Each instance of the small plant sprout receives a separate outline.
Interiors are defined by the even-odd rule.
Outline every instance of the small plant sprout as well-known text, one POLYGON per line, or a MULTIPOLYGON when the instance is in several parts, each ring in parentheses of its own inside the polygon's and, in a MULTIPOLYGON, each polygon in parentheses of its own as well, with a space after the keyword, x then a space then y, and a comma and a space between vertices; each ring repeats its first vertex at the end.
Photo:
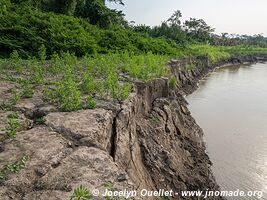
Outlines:
POLYGON ((79 187, 75 188, 73 193, 72 194, 70 198, 70 200, 86 200, 91 199, 91 196, 89 191, 85 186, 81 185, 79 187))
POLYGON ((25 168, 26 164, 29 159, 29 156, 23 156, 23 157, 16 161, 17 162, 11 163, 6 165, 1 168, 0 169, 0 183, 4 181, 7 175, 11 173, 17 173, 21 171, 21 170, 25 168))
POLYGON ((9 138, 15 138, 17 134, 17 132, 19 129, 21 125, 19 121, 17 113, 11 113, 8 117, 7 125, 6 125, 5 129, 6 133, 9 138))

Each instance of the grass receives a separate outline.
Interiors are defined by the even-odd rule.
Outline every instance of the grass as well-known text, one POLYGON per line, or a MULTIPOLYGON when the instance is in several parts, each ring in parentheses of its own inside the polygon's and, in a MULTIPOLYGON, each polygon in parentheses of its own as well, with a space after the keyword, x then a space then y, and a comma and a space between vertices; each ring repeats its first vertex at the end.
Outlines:
POLYGON ((226 49, 221 49, 221 47, 217 47, 209 45, 190 45, 189 48, 190 53, 194 56, 207 56, 212 63, 214 64, 224 60, 228 60, 231 56, 231 54, 227 51, 224 50, 226 49))
POLYGON ((217 63, 221 61, 227 60, 232 57, 234 56, 247 55, 266 55, 267 53, 267 48, 263 48, 251 46, 215 46, 199 44, 197 45, 189 45, 189 47, 187 50, 187 54, 195 56, 207 56, 213 64, 217 63))

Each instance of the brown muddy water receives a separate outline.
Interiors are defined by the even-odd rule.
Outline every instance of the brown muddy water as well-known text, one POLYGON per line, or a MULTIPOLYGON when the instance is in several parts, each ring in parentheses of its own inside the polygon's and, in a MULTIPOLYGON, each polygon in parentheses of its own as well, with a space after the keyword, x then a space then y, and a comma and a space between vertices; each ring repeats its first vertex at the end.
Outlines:
MULTIPOLYGON (((222 190, 236 191, 237 189, 245 191, 262 191, 263 195, 262 200, 267 200, 267 63, 252 64, 254 65, 224 67, 217 69, 200 82, 199 87, 194 93, 186 97, 189 104, 189 108, 193 116, 204 131, 205 135, 205 140, 207 147, 207 151, 213 164, 212 169, 218 183, 222 190)), ((234 197, 226 199, 251 200, 258 199, 257 196, 250 197, 234 197)))

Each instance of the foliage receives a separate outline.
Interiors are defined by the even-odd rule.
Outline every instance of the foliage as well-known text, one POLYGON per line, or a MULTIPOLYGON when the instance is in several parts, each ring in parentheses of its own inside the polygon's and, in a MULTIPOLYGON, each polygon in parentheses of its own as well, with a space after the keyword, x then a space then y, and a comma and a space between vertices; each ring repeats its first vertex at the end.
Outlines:
POLYGON ((34 119, 34 124, 37 125, 41 125, 45 124, 45 118, 44 117, 41 117, 34 119))
POLYGON ((120 11, 119 11, 106 7, 102 0, 85 0, 78 4, 75 12, 75 16, 76 16, 88 19, 91 24, 98 25, 103 28, 108 28, 116 26, 121 26, 126 23, 123 18, 124 14, 120 11))
POLYGON ((91 196, 89 190, 84 186, 82 185, 74 189, 74 191, 70 198, 70 200, 82 200, 91 199, 91 196))
POLYGON ((11 110, 13 106, 17 104, 17 102, 21 99, 21 95, 17 90, 13 89, 11 91, 11 96, 7 102, 3 102, 0 106, 0 110, 11 110))
POLYGON ((63 80, 55 83, 56 87, 54 92, 56 93, 54 95, 57 102, 61 111, 70 111, 79 110, 77 109, 81 108, 81 94, 79 90, 77 85, 70 74, 66 74, 63 80))
POLYGON ((203 19, 200 19, 190 18, 190 20, 186 20, 184 24, 185 30, 185 31, 190 39, 191 40, 199 42, 205 42, 203 43, 211 42, 212 38, 211 35, 214 31, 214 29, 209 26, 203 19))
POLYGON ((216 63, 220 61, 229 59, 231 56, 232 55, 223 49, 216 47, 208 45, 191 45, 189 48, 190 54, 194 56, 207 56, 210 60, 212 63, 216 63))
POLYGON ((6 133, 9 138, 15 138, 18 130, 19 130, 20 126, 21 126, 19 121, 18 116, 16 113, 13 113, 8 116, 7 126, 6 124, 5 131, 6 133))
POLYGON ((23 169, 25 168, 26 164, 26 163, 29 159, 29 156, 24 156, 17 161, 13 163, 8 164, 6 165, 0 169, 0 182, 3 182, 8 174, 13 173, 17 173, 23 169))
POLYGON ((30 83, 26 82, 27 83, 22 84, 22 90, 23 88, 21 96, 23 98, 32 98, 32 97, 34 93, 33 87, 30 83))
MULTIPOLYGON (((29 63, 28 61, 28 65, 27 67, 31 69, 30 71, 31 75, 30 79, 31 83, 35 84, 40 85, 44 83, 44 75, 42 64, 43 66, 44 60, 42 59, 40 59, 41 63, 40 61, 39 63, 37 59, 32 59, 32 61, 31 59, 29 63)), ((29 81, 26 81, 26 85, 27 83, 29 81)))
POLYGON ((86 100, 87 104, 87 107, 90 109, 95 109, 96 107, 96 103, 92 96, 88 96, 86 100))
POLYGON ((176 78, 177 77, 173 76, 169 79, 168 84, 171 89, 175 89, 177 82, 176 78))
POLYGON ((260 34, 252 35, 241 35, 237 34, 221 33, 221 35, 213 35, 213 40, 212 44, 214 45, 227 46, 241 46, 239 45, 246 46, 259 47, 266 48, 267 46, 267 38, 260 34))
POLYGON ((81 87, 81 90, 85 93, 89 94, 93 94, 97 92, 99 89, 99 85, 93 78, 91 74, 87 73, 86 72, 83 76, 81 87))
POLYGON ((208 42, 212 42, 212 34, 214 30, 213 28, 212 28, 208 25, 206 23, 203 19, 199 19, 191 18, 187 20, 182 24, 181 19, 182 15, 181 11, 178 10, 174 12, 174 13, 168 20, 163 22, 160 26, 155 26, 151 28, 151 27, 143 25, 139 25, 134 27, 133 28, 134 31, 144 33, 152 37, 163 37, 169 40, 173 40, 174 41, 178 44, 184 47, 187 43, 192 42, 192 43, 199 42, 207 43, 208 42))
POLYGON ((46 54, 51 56, 52 52, 69 51, 77 54, 78 55, 83 55, 86 53, 94 53, 97 49, 96 39, 93 34, 88 31, 94 29, 91 25, 87 24, 80 19, 78 19, 68 16, 59 15, 51 13, 44 13, 24 7, 19 8, 14 8, 14 10, 5 15, 0 16, 1 23, 0 30, 0 49, 2 49, 1 53, 5 55, 14 51, 17 50, 20 56, 25 57, 33 56, 34 55, 40 57, 39 50, 43 51, 45 45, 46 54), (87 26, 85 31, 84 25, 87 26))
MULTIPOLYGON (((40 61, 35 58, 27 60, 23 60, 14 53, 11 59, 1 60, 0 68, 3 70, 13 69, 22 74, 29 74, 29 81, 25 78, 11 76, 7 72, 6 78, 21 85, 22 91, 12 90, 12 95, 8 102, 1 106, 2 109, 9 110, 14 106, 21 97, 28 98, 33 95, 33 84, 39 84, 43 89, 44 99, 57 104, 61 111, 72 111, 77 110, 83 107, 83 96, 89 96, 85 107, 94 108, 95 104, 94 100, 89 97, 100 98, 112 98, 115 100, 122 101, 127 99, 132 89, 132 83, 136 80, 148 81, 154 78, 160 77, 168 75, 166 67, 166 63, 171 57, 167 55, 160 55, 149 52, 145 54, 137 55, 134 52, 126 51, 106 54, 87 55, 82 58, 78 58, 69 52, 65 53, 53 54, 51 60, 40 61)), ((183 48, 183 56, 203 57, 207 56, 212 63, 217 63, 221 61, 226 60, 235 55, 261 55, 267 53, 267 49, 263 48, 247 47, 243 46, 227 47, 219 47, 208 45, 192 44, 183 48)), ((172 89, 176 84, 174 78, 170 77, 169 84, 172 89)), ((185 70, 192 70, 195 65, 188 65, 185 70)), ((178 54, 176 58, 182 57, 178 54)))
POLYGON ((41 61, 45 61, 46 59, 46 49, 44 45, 45 44, 41 44, 41 45, 38 50, 38 57, 41 61))
MULTIPOLYGON (((18 57, 27 58, 34 56, 42 60, 51 58, 53 54, 60 54, 60 52, 68 52, 73 53, 77 56, 82 56, 86 54, 107 53, 112 52, 114 53, 118 51, 122 52, 127 50, 138 54, 151 52, 157 54, 163 54, 172 55, 181 53, 181 48, 174 42, 161 38, 153 38, 135 32, 129 29, 124 29, 119 26, 113 26, 107 30, 101 29, 88 23, 88 20, 60 14, 43 12, 26 6, 13 6, 12 10, 4 15, 0 16, 1 23, 0 28, 0 55, 3 57, 7 57, 14 51, 18 57)), ((111 21, 114 22, 113 18, 111 21)))

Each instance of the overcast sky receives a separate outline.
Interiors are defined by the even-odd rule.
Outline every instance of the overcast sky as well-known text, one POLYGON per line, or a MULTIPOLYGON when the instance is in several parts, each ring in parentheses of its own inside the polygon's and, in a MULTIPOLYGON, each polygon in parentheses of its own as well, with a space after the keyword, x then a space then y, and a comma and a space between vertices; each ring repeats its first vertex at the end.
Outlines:
POLYGON ((189 19, 190 17, 203 19, 210 25, 216 29, 216 33, 229 32, 227 33, 249 34, 251 35, 261 33, 267 36, 267 0, 124 0, 126 6, 117 5, 113 3, 107 6, 121 10, 126 14, 126 19, 129 21, 134 21, 138 24, 154 25, 158 25, 163 21, 169 18, 175 10, 181 10, 184 19, 189 19))

